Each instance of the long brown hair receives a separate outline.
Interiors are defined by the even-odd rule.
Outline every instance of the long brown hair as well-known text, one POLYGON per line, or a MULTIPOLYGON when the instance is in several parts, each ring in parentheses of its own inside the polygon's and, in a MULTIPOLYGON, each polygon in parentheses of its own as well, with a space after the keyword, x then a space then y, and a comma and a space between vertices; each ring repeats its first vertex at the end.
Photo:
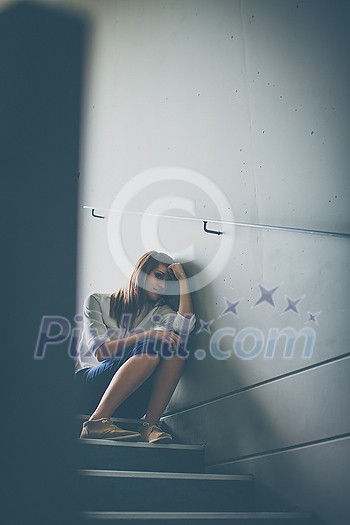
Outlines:
MULTIPOLYGON (((154 251, 150 251, 141 256, 137 262, 134 270, 130 278, 127 288, 122 288, 111 295, 110 308, 110 316, 116 319, 119 328, 122 320, 127 313, 131 318, 129 329, 133 328, 135 320, 143 308, 150 309, 156 304, 150 302, 146 294, 144 286, 147 276, 161 263, 168 266, 175 261, 165 253, 154 251)), ((169 304, 173 309, 177 309, 176 299, 175 296, 163 295, 156 303, 159 304, 169 304)))

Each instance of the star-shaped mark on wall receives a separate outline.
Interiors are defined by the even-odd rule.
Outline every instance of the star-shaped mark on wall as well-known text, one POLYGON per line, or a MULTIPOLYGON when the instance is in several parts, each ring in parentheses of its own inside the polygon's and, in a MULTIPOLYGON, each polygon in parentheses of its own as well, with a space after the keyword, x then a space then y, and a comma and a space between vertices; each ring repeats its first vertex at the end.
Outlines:
POLYGON ((205 321, 201 319, 199 319, 200 323, 200 326, 196 333, 197 334, 204 332, 211 334, 211 330, 210 327, 213 322, 213 320, 209 321, 205 321))
POLYGON ((224 298, 224 299, 226 303, 226 309, 221 313, 219 317, 221 317, 229 313, 232 313, 238 316, 237 309, 237 307, 241 300, 234 302, 231 301, 225 297, 224 298))
POLYGON ((320 314, 322 312, 318 312, 314 314, 310 312, 308 312, 308 318, 306 322, 311 322, 317 324, 318 324, 317 318, 320 314))
POLYGON ((260 292, 261 292, 261 296, 255 304, 254 306, 256 306, 264 302, 266 302, 273 306, 275 309, 275 304, 272 296, 275 291, 280 287, 278 286, 272 289, 268 290, 259 284, 260 292))
POLYGON ((294 300, 293 300, 286 296, 285 295, 288 304, 287 305, 285 309, 284 309, 282 313, 286 313, 287 311, 291 310, 300 315, 299 311, 297 308, 298 303, 304 298, 302 297, 298 299, 294 300))

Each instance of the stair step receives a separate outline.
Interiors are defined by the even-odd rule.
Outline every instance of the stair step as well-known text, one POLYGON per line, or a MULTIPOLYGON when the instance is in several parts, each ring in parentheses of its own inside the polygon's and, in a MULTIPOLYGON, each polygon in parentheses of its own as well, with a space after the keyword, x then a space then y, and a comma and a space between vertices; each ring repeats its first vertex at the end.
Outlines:
POLYGON ((174 525, 187 523, 211 525, 219 525, 231 523, 235 525, 312 525, 312 514, 308 513, 286 512, 224 512, 217 513, 213 512, 174 512, 176 513, 162 512, 157 513, 151 512, 86 512, 82 514, 82 522, 93 521, 93 525, 106 525, 115 523, 129 525, 135 524, 150 525, 157 523, 174 525))
POLYGON ((79 467, 84 469, 146 471, 171 472, 183 472, 204 473, 204 445, 160 444, 152 444, 140 442, 126 442, 97 439, 78 439, 78 451, 79 467))
POLYGON ((236 475, 177 473, 103 470, 80 470, 81 508, 85 511, 115 511, 154 512, 155 508, 159 512, 212 512, 253 511, 253 477, 249 475, 236 475))

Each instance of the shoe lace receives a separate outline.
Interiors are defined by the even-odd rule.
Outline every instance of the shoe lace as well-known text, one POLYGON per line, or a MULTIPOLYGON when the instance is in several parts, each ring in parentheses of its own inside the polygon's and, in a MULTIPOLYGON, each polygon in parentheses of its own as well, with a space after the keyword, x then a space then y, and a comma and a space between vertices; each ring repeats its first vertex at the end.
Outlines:
POLYGON ((161 424, 160 422, 152 423, 152 424, 148 422, 143 422, 142 425, 143 426, 148 428, 150 432, 155 429, 155 430, 159 430, 159 431, 163 432, 163 427, 162 429, 161 424))
POLYGON ((102 422, 105 423, 109 423, 110 427, 109 431, 110 430, 113 430, 117 428, 117 426, 111 422, 112 421, 108 418, 106 418, 102 419, 102 422))

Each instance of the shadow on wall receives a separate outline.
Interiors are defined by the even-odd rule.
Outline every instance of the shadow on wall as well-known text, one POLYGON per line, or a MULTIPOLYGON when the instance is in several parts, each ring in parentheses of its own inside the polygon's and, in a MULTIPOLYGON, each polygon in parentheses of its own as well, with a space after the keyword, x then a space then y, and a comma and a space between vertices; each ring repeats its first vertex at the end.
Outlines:
MULTIPOLYGON (((299 397, 303 397, 303 391, 293 391, 293 384, 287 386, 289 396, 279 398, 279 382, 275 381, 264 389, 272 392, 266 396, 259 394, 265 386, 251 388, 254 371, 259 369, 262 360, 256 359, 242 363, 237 356, 232 355, 226 360, 217 360, 208 354, 203 360, 196 359, 193 355, 198 348, 208 348, 208 333, 198 333, 202 319, 209 319, 217 306, 212 304, 218 296, 210 285, 200 290, 194 291, 192 297, 197 320, 196 332, 191 336, 190 345, 192 354, 173 399, 168 408, 165 421, 179 442, 206 444, 206 460, 211 472, 250 474, 253 466, 256 480, 257 505, 260 510, 308 510, 307 501, 302 493, 301 484, 314 487, 318 469, 316 461, 311 473, 307 471, 301 455, 297 455, 286 462, 273 461, 274 455, 278 456, 278 449, 299 444, 298 435, 290 431, 293 426, 308 427, 307 413, 297 413, 301 405, 294 401, 299 397), (260 467, 258 459, 254 466, 252 459, 272 453, 271 462, 260 467), (290 419, 286 425, 286 418, 279 418, 284 404, 290 419), (282 488, 285 479, 286 491, 282 488), (281 487, 280 491, 275 487, 281 487)), ((186 264, 186 273, 192 276, 201 271, 197 264, 186 264)), ((222 342, 222 350, 232 349, 232 339, 222 342)), ((238 329, 242 321, 234 316, 234 325, 238 329)), ((320 477, 324 474, 322 467, 319 472, 320 477)), ((286 365, 291 366, 290 360, 286 365)))
POLYGON ((2 259, 4 282, 1 318, 7 320, 2 340, 4 351, 2 358, 3 370, 2 384, 5 388, 2 419, 5 456, 2 463, 4 478, 2 489, 2 514, 4 523, 73 524, 76 493, 75 472, 73 387, 74 373, 72 360, 68 357, 66 345, 56 345, 42 361, 33 359, 40 322, 43 316, 55 313, 70 319, 75 314, 76 262, 76 210, 81 88, 86 26, 83 21, 50 8, 44 8, 24 1, 0 12, 0 107, 1 121, 0 138, 4 201, 4 242, 6 253, 2 259))

